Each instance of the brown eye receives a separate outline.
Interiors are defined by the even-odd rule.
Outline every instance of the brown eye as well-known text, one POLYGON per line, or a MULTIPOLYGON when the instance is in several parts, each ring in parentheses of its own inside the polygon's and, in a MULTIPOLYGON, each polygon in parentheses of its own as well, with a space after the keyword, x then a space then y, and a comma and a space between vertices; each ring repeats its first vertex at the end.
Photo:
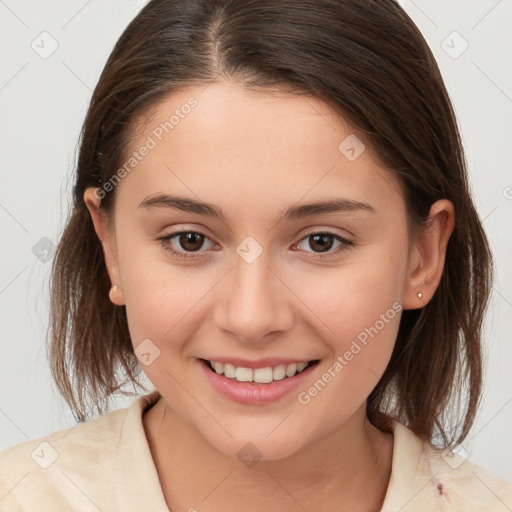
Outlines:
POLYGON ((202 256, 205 251, 200 251, 203 245, 205 240, 209 240, 207 236, 202 233, 193 231, 181 231, 179 232, 172 233, 164 237, 159 238, 163 247, 173 255, 182 258, 193 258, 202 256), (173 241, 173 239, 177 239, 177 241, 173 241), (192 254, 195 252, 199 254, 192 254))
POLYGON ((318 256, 316 257, 323 258, 333 256, 353 246, 354 242, 334 233, 328 232, 319 232, 315 233, 312 233, 303 238, 297 246, 298 247, 306 241, 308 241, 307 245, 314 251, 305 251, 308 252, 312 252, 318 256), (336 242, 339 244, 334 250, 331 250, 336 242), (327 253, 325 256, 321 253, 327 253))
POLYGON ((322 252, 328 251, 333 245, 333 236, 329 234, 322 233, 320 234, 309 235, 310 242, 310 246, 315 249, 315 248, 322 252))
POLYGON ((178 242, 181 248, 185 249, 187 251, 196 251, 201 248, 202 244, 203 244, 204 238, 202 234, 194 232, 184 232, 179 234, 178 242))

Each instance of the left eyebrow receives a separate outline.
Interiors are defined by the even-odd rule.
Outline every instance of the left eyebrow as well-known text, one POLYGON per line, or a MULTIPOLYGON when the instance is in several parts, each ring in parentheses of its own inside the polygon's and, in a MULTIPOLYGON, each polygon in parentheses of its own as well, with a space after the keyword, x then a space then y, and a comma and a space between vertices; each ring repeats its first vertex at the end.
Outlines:
MULTIPOLYGON (((294 220, 327 213, 341 212, 366 211, 375 215, 376 209, 368 203, 344 198, 335 198, 327 200, 293 206, 285 210, 280 212, 279 221, 286 220, 294 220)), ((187 212, 206 216, 215 217, 223 221, 226 219, 226 215, 221 208, 215 205, 190 198, 168 194, 160 193, 146 198, 141 202, 137 208, 151 208, 160 207, 178 209, 187 212)))
POLYGON ((280 217, 280 220, 290 220, 299 219, 315 215, 337 212, 349 212, 362 210, 374 214, 376 213, 375 208, 368 203, 344 198, 337 198, 328 200, 305 204, 294 206, 283 212, 280 217))

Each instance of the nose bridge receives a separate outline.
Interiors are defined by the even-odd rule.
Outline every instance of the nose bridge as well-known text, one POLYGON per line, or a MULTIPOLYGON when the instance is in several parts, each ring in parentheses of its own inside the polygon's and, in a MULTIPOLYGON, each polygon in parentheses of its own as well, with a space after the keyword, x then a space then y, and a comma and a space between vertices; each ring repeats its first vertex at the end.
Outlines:
POLYGON ((217 306, 217 327, 230 331, 240 339, 247 341, 256 341, 261 339, 271 332, 287 329, 291 321, 291 312, 287 304, 286 288, 271 269, 272 264, 270 251, 264 250, 255 240, 249 237, 237 247, 234 257, 234 267, 231 273, 231 278, 226 281, 226 289, 222 295, 221 303, 217 306))

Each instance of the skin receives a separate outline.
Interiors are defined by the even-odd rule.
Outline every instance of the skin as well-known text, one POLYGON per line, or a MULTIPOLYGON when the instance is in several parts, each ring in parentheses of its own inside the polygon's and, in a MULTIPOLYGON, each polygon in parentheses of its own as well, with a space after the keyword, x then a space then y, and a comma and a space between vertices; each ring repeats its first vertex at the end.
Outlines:
POLYGON ((352 162, 337 147, 354 130, 321 100, 273 92, 248 92, 237 82, 217 82, 209 85, 191 86, 168 96, 146 119, 129 148, 137 151, 156 127, 193 96, 199 103, 117 186, 114 218, 104 218, 92 187, 83 195, 103 247, 111 283, 120 287, 109 296, 114 304, 125 305, 134 348, 148 337, 161 353, 144 371, 163 398, 142 417, 166 501, 171 510, 231 511, 236 509, 293 511, 305 510, 380 510, 391 473, 393 436, 371 425, 365 413, 366 399, 389 363, 399 325, 401 312, 388 322, 348 364, 307 404, 300 404, 295 391, 270 404, 256 406, 232 402, 211 387, 197 363, 197 357, 236 356, 251 360, 274 356, 321 361, 300 391, 307 390, 347 350, 360 332, 373 325, 396 302, 404 309, 421 308, 430 300, 441 279, 447 243, 455 222, 452 202, 443 199, 433 204, 423 236, 408 247, 406 207, 398 178, 376 164, 368 148, 352 162), (289 221, 277 221, 282 208, 336 197, 369 202, 376 211, 332 212, 289 221), (147 196, 163 191, 218 205, 226 214, 225 220, 167 208, 137 208, 147 196), (188 260, 171 255, 157 238, 182 230, 205 233, 205 241, 180 244, 179 236, 170 242, 174 250, 200 255, 188 260), (264 251, 250 264, 235 251, 248 235, 254 238, 264 251), (261 458, 251 468, 242 463, 236 453, 249 441, 261 451, 261 458), (327 230, 355 242, 346 248, 334 238, 328 238, 326 252, 309 236, 327 230), (331 254, 324 261, 318 254, 331 254))

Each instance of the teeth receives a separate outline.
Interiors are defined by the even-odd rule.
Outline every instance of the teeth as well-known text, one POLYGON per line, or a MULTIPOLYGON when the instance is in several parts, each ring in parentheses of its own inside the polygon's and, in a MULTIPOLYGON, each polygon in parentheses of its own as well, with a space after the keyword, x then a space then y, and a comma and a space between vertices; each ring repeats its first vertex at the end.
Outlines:
POLYGON ((293 363, 288 365, 283 364, 273 367, 267 367, 255 369, 240 367, 236 367, 232 364, 228 363, 222 363, 214 361, 209 361, 210 366, 218 374, 224 374, 227 378, 231 378, 241 382, 253 382, 265 384, 277 380, 281 380, 287 377, 293 377, 296 373, 300 373, 308 366, 308 362, 293 363))
MULTIPOLYGON (((253 381, 253 370, 248 368, 240 367, 236 367, 235 372, 235 379, 242 382, 248 382, 253 381)), ((217 363, 220 364, 222 363, 217 363)))
POLYGON ((286 372, 286 364, 282 364, 275 367, 274 366, 273 373, 273 380, 281 380, 285 378, 286 372))
POLYGON ((285 372, 288 377, 290 377, 294 376, 297 370, 297 364, 295 363, 291 363, 293 364, 288 365, 285 372))
POLYGON ((273 381, 273 369, 270 367, 263 367, 265 368, 260 368, 253 370, 253 381, 259 383, 269 383, 273 381))
MULTIPOLYGON (((224 364, 224 375, 229 378, 235 378, 235 366, 229 363, 225 363, 227 364, 224 364)), ((216 363, 219 364, 222 366, 222 363, 216 363)))
POLYGON ((302 372, 308 364, 307 362, 302 362, 297 364, 297 370, 298 372, 302 372))

